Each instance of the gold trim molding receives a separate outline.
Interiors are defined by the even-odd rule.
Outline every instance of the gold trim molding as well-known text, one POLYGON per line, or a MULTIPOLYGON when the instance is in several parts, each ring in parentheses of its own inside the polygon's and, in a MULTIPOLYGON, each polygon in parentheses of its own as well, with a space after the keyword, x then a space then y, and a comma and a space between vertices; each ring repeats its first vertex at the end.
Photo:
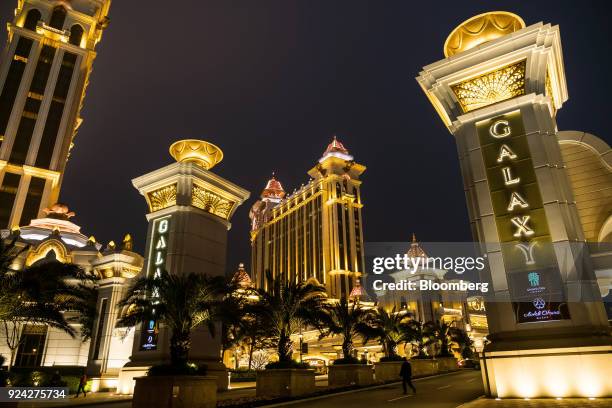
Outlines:
POLYGON ((191 205, 195 207, 217 216, 226 220, 229 220, 230 215, 235 204, 235 202, 231 201, 200 186, 194 184, 192 188, 191 205))
POLYGON ((525 94, 525 84, 526 60, 520 61, 450 86, 457 99, 464 113, 465 113, 525 94))
POLYGON ((176 205, 177 199, 177 184, 173 184, 158 189, 151 192, 147 193, 147 199, 151 213, 157 211, 176 205))

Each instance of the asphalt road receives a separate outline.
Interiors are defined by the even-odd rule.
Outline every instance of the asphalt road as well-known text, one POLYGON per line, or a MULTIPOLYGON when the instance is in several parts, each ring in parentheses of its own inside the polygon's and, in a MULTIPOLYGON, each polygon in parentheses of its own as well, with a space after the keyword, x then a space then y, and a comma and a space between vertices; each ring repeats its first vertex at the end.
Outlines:
POLYGON ((472 370, 429 378, 417 379, 413 381, 417 391, 417 395, 411 395, 410 389, 408 395, 404 397, 402 388, 400 384, 373 389, 294 404, 289 407, 297 408, 313 407, 322 408, 356 407, 373 408, 385 407, 392 408, 407 407, 430 408, 454 408, 464 403, 475 399, 484 394, 480 371, 472 370))
MULTIPOLYGON (((315 407, 320 408, 340 408, 344 407, 357 408, 402 408, 406 407, 429 408, 455 408, 464 403, 475 399, 484 394, 480 371, 466 370, 460 372, 432 377, 412 380, 417 390, 417 395, 412 395, 410 390, 407 396, 403 395, 401 384, 395 384, 373 389, 369 389, 335 396, 331 396, 293 404, 286 406, 293 408, 315 407)), ((92 408, 131 408, 131 401, 129 402, 117 402, 92 405, 92 408)), ((254 390, 236 390, 231 393, 233 398, 246 397, 254 394, 254 390)))

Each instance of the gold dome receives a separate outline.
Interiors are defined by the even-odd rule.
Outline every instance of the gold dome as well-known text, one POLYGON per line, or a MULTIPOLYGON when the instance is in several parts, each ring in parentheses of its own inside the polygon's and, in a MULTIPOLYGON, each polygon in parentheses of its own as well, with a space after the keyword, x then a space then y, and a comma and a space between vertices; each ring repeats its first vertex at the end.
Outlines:
POLYGON ((223 153, 221 149, 215 145, 206 141, 190 139, 178 141, 170 146, 169 152, 174 159, 179 162, 192 162, 202 167, 207 170, 211 169, 223 159, 223 153))
POLYGON ((515 14, 509 12, 499 11, 494 11, 477 15, 465 21, 452 31, 448 37, 444 45, 444 56, 448 57, 473 48, 481 44, 509 34, 519 30, 526 26, 522 18, 515 14))

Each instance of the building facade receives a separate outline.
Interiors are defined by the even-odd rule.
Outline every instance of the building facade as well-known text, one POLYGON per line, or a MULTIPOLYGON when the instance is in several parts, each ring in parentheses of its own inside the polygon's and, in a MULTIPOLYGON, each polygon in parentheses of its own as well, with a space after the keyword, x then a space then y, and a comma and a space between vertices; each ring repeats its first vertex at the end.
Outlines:
POLYGON ((364 262, 362 216, 361 182, 359 178, 366 168, 356 162, 341 142, 334 138, 317 163, 308 173, 312 179, 288 197, 280 182, 274 177, 269 180, 260 198, 251 208, 252 279, 256 287, 263 287, 266 283, 266 272, 270 272, 275 279, 283 275, 286 279, 305 281, 313 278, 326 287, 329 296, 333 298, 348 297, 359 279, 364 273, 364 262))
MULTIPOLYGON (((81 232, 81 227, 70 220, 75 214, 62 204, 57 204, 44 211, 44 217, 32 220, 28 226, 2 231, 2 240, 15 241, 16 247, 25 249, 14 263, 13 267, 18 270, 45 262, 56 261, 78 265, 85 272, 97 276, 96 318, 91 329, 92 337, 86 340, 80 336, 82 325, 75 320, 72 325, 77 335, 72 337, 61 330, 42 324, 31 324, 19 328, 21 343, 12 363, 16 367, 30 368, 41 367, 83 367, 94 380, 94 389, 114 387, 120 368, 128 361, 131 354, 134 333, 133 329, 115 327, 120 311, 117 306, 133 278, 139 274, 143 266, 143 257, 133 251, 132 238, 128 233, 119 246, 110 241, 105 247, 97 242, 93 236, 88 237, 81 232)), ((0 334, 0 354, 8 357, 12 354, 7 347, 4 329, 0 334)), ((75 314, 67 310, 67 319, 71 321, 75 314)))
POLYGON ((96 55, 95 50, 108 23, 109 0, 18 0, 14 21, 8 23, 8 42, 1 59, 0 72, 0 228, 28 225, 31 220, 43 215, 42 210, 57 202, 63 174, 74 139, 82 121, 80 113, 93 64, 96 55))

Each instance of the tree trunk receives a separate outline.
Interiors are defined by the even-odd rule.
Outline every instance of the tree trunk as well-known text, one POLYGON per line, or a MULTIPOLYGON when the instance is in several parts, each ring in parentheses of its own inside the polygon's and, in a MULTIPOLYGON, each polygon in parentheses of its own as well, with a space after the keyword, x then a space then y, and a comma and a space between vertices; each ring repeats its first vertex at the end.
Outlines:
POLYGON ((283 329, 279 337, 278 350, 279 357, 279 361, 284 362, 291 361, 292 353, 292 345, 291 341, 290 336, 289 337, 283 329))
POLYGON ((254 342, 252 341, 250 342, 249 357, 248 366, 248 370, 251 370, 252 364, 253 354, 254 348, 253 346, 254 342))
POLYGON ((7 371, 10 372, 13 366, 13 365, 16 355, 17 348, 10 348, 10 355, 7 367, 7 371))
POLYGON ((346 359, 352 357, 353 344, 351 340, 345 337, 345 338, 342 345, 343 356, 345 360, 346 359))
POLYGON ((173 332, 170 344, 170 352, 171 364, 174 366, 182 366, 187 364, 188 360, 188 356, 191 345, 190 332, 183 332, 177 331, 173 332))

